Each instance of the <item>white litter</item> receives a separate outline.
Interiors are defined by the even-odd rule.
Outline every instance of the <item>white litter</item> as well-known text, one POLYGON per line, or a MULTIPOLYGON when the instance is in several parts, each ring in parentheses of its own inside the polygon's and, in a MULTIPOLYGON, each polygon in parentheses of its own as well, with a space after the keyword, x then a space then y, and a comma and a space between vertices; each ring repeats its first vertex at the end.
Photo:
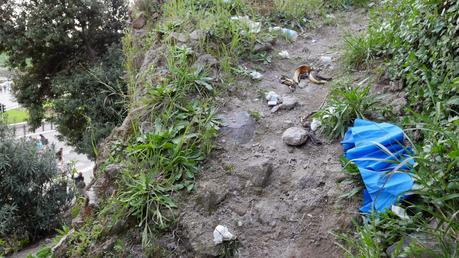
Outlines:
POLYGON ((266 96, 266 100, 268 101, 268 106, 275 106, 279 104, 280 104, 281 100, 280 101, 280 96, 276 93, 274 91, 270 91, 266 96))
POLYGON ((262 74, 256 71, 251 71, 253 72, 249 72, 251 73, 249 74, 253 80, 261 80, 263 76, 262 74))
POLYGON ((285 59, 289 59, 290 57, 289 52, 285 50, 283 52, 282 50, 279 54, 279 56, 285 59))
POLYGON ((298 32, 295 31, 290 29, 278 27, 277 26, 269 29, 269 31, 274 31, 279 33, 286 38, 291 41, 296 41, 296 40, 298 37, 298 32))
POLYGON ((213 238, 213 240, 216 246, 217 245, 222 243, 225 241, 230 241, 236 239, 236 236, 235 236, 229 231, 227 227, 222 225, 218 225, 215 229, 213 233, 214 240, 213 238))
POLYGON ((314 118, 311 123, 310 126, 310 127, 313 132, 315 131, 322 125, 320 120, 319 120, 315 118, 314 118))
POLYGON ((391 209, 394 214, 395 214, 402 219, 403 219, 407 220, 411 218, 407 215, 406 210, 398 206, 392 205, 391 209))
POLYGON ((245 23, 248 27, 250 32, 253 33, 259 33, 261 30, 261 23, 252 21, 248 16, 234 16, 230 18, 232 19, 230 20, 236 20, 245 23))

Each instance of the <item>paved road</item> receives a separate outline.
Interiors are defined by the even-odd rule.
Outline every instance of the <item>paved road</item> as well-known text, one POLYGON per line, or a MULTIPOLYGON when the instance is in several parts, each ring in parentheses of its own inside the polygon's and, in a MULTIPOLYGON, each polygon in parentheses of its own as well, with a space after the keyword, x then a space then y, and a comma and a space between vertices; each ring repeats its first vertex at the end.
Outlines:
MULTIPOLYGON (((63 142, 58 140, 58 131, 51 129, 51 124, 47 124, 44 126, 39 128, 34 132, 28 132, 25 137, 31 137, 36 139, 40 139, 40 134, 43 134, 49 141, 49 146, 55 146, 55 151, 59 150, 59 148, 63 147, 63 156, 65 164, 73 162, 75 163, 75 166, 78 171, 83 173, 86 185, 90 182, 93 176, 93 172, 94 162, 88 159, 85 155, 79 154, 74 150, 74 148, 68 145, 63 142)), ((20 125, 16 132, 16 137, 24 137, 23 128, 23 125, 20 125)))

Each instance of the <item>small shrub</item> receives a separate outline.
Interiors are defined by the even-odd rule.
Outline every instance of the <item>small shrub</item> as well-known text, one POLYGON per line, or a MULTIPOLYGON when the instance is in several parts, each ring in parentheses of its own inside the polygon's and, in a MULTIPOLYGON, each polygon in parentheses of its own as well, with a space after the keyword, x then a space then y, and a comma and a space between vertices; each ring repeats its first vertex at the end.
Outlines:
POLYGON ((14 247, 18 241, 34 241, 47 234, 51 233, 61 223, 62 213, 68 208, 72 195, 67 192, 67 183, 63 174, 58 169, 54 151, 50 150, 38 151, 35 141, 26 139, 15 139, 10 136, 0 138, 0 238, 6 241, 0 248, 0 254, 7 252, 9 248, 14 247))
POLYGON ((314 116, 320 120, 322 124, 320 128, 321 132, 328 137, 335 139, 343 136, 348 127, 351 126, 356 118, 360 118, 364 119, 369 117, 371 113, 377 111, 378 105, 380 106, 379 100, 373 96, 369 96, 369 87, 356 87, 339 85, 331 91, 327 104, 322 107, 314 116))

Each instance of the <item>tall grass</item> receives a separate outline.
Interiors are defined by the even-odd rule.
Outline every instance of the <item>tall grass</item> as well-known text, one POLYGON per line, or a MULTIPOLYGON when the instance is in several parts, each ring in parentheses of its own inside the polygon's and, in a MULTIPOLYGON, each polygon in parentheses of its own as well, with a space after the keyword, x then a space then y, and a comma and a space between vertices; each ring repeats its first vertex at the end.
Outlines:
MULTIPOLYGON (((385 62, 384 68, 391 79, 403 81, 408 98, 408 107, 405 116, 400 118, 396 122, 403 124, 414 142, 415 149, 413 173, 416 184, 410 193, 413 198, 405 200, 402 204, 409 216, 409 220, 402 220, 389 212, 378 216, 378 227, 373 232, 374 236, 384 236, 385 240, 378 246, 369 246, 364 236, 349 234, 342 239, 348 244, 344 246, 351 257, 362 257, 360 250, 368 249, 372 252, 381 252, 394 243, 398 247, 392 255, 396 257, 418 257, 423 254, 432 257, 459 257, 459 173, 459 103, 456 98, 459 81, 456 57, 453 53, 459 44, 459 38, 455 35, 458 25, 454 21, 459 20, 459 5, 458 1, 428 2, 413 0, 405 0, 401 1, 389 0, 383 2, 376 8, 371 16, 370 26, 366 34, 354 37, 348 37, 347 49, 344 56, 350 66, 359 68, 371 65, 376 58, 385 62)), ((369 225, 357 225, 357 232, 366 231, 369 225)))

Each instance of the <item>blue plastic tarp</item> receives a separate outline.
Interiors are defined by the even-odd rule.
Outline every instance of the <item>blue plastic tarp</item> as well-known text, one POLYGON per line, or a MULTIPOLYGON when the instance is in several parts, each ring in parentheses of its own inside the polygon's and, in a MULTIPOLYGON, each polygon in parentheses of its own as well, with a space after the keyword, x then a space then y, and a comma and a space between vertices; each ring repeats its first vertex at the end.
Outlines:
POLYGON ((376 123, 368 120, 356 119, 353 127, 349 128, 344 137, 342 144, 346 158, 354 163, 358 168, 365 186, 364 192, 363 205, 360 210, 362 213, 381 212, 391 208, 400 198, 403 198, 404 193, 412 189, 414 182, 410 169, 414 163, 412 158, 413 150, 405 145, 405 135, 402 129, 390 123, 376 123))

